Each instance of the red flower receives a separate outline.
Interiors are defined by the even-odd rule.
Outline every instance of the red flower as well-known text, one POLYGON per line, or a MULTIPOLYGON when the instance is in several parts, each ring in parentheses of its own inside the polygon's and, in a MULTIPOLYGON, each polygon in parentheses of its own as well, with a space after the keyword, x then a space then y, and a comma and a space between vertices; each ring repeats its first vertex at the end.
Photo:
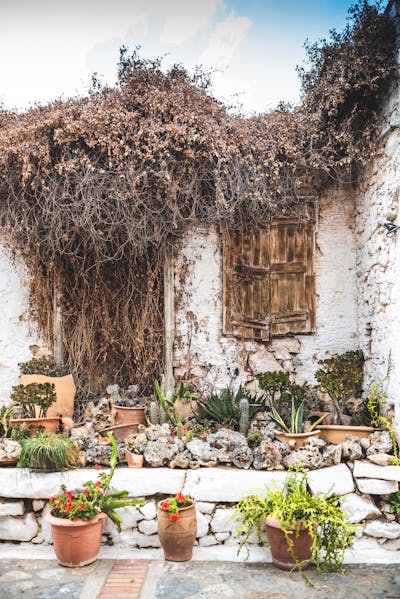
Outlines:
POLYGON ((94 468, 96 470, 101 470, 102 468, 103 467, 99 465, 95 465, 94 468))
POLYGON ((53 496, 52 495, 49 499, 50 502, 54 502, 56 499, 57 498, 53 496))
POLYGON ((72 500, 76 498, 74 494, 72 492, 68 491, 64 494, 71 500, 72 500))
POLYGON ((98 488, 101 486, 101 481, 98 481, 94 483, 94 485, 97 489, 98 488))
POLYGON ((176 496, 177 499, 179 503, 184 503, 186 502, 186 498, 182 493, 178 493, 176 496))
POLYGON ((78 505, 78 509, 83 510, 85 509, 84 503, 83 505, 82 503, 78 505))
POLYGON ((90 494, 88 490, 86 489, 83 493, 86 497, 90 495, 88 494, 90 494))
POLYGON ((169 501, 163 501, 161 505, 161 509, 165 510, 169 510, 170 506, 168 502, 169 501))
POLYGON ((72 502, 68 502, 66 505, 66 511, 68 514, 71 510, 73 506, 73 503, 72 502))
POLYGON ((173 513, 169 514, 169 520, 174 521, 178 521, 179 519, 179 514, 177 513, 173 513))

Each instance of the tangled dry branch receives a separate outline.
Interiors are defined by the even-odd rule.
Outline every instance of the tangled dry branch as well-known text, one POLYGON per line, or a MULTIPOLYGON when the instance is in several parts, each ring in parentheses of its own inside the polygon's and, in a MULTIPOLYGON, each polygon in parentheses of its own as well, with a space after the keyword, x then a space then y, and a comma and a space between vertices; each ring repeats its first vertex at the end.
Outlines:
POLYGON ((388 16, 366 1, 354 6, 349 24, 343 33, 333 33, 330 41, 308 47, 309 65, 301 73, 304 96, 302 105, 294 109, 283 106, 269 114, 245 119, 230 112, 210 94, 208 78, 198 70, 192 77, 180 66, 163 73, 159 61, 146 61, 122 48, 119 65, 119 80, 116 88, 102 87, 96 80, 88 97, 55 102, 20 114, 0 110, 0 219, 6 241, 15 254, 23 256, 31 273, 31 307, 43 335, 51 341, 54 288, 61 290, 64 336, 71 366, 85 394, 98 393, 110 379, 125 384, 138 381, 146 393, 162 368, 163 336, 163 265, 166 248, 194 224, 250 227, 266 212, 292 210, 302 206, 305 195, 317 196, 321 187, 337 180, 352 180, 371 155, 372 141, 381 105, 397 72, 395 57, 395 30, 388 16))

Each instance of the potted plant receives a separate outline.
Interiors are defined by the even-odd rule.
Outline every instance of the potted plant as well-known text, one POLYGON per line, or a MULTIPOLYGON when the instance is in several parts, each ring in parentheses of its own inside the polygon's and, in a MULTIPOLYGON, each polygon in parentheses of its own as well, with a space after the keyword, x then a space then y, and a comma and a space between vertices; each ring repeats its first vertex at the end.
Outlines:
MULTIPOLYGON (((318 362, 322 367, 317 371, 315 377, 322 387, 329 395, 331 402, 332 424, 320 425, 321 437, 335 444, 341 443, 350 434, 359 438, 367 437, 375 429, 367 426, 356 426, 352 425, 353 418, 351 414, 346 412, 351 401, 360 394, 362 390, 364 357, 361 350, 347 352, 318 362)), ((362 408, 362 399, 359 404, 362 408)))
POLYGON ((42 435, 40 432, 37 436, 27 439, 22 442, 22 450, 18 464, 18 467, 25 468, 36 471, 48 472, 55 471, 61 471, 67 468, 77 467, 79 464, 79 452, 75 443, 70 439, 62 435, 42 435))
POLYGON ((10 423, 13 415, 13 408, 4 406, 0 410, 0 466, 11 466, 17 464, 21 451, 21 446, 18 442, 18 439, 11 438, 13 429, 10 423))
POLYGON ((158 535, 164 551, 165 560, 178 562, 187 561, 192 558, 193 546, 197 532, 197 521, 195 507, 195 501, 188 496, 179 493, 174 496, 166 499, 158 503, 157 517, 158 521, 158 535))
POLYGON ((141 500, 128 498, 128 491, 113 491, 110 486, 118 459, 118 447, 114 437, 110 433, 109 437, 112 445, 112 452, 110 460, 110 471, 100 473, 98 482, 88 481, 83 484, 83 489, 79 490, 67 491, 65 486, 61 486, 63 492, 50 498, 49 503, 51 510, 45 519, 51 525, 54 547, 57 558, 62 565, 70 567, 82 566, 93 562, 97 557, 99 551, 104 520, 108 517, 113 521, 118 531, 120 531, 122 519, 116 509, 123 507, 143 504, 141 500))
POLYGON ((107 392, 112 398, 113 409, 115 422, 115 425, 144 424, 145 420, 145 408, 143 404, 143 400, 138 397, 139 388, 138 385, 131 385, 126 392, 120 391, 120 386, 116 384, 107 386, 107 392))
POLYGON ((352 536, 356 529, 355 525, 349 523, 340 506, 338 497, 329 497, 325 494, 312 495, 307 488, 306 476, 298 471, 291 471, 288 476, 283 488, 267 488, 264 494, 247 496, 238 502, 233 518, 237 519, 240 523, 234 534, 242 538, 240 549, 246 544, 251 533, 255 530, 261 544, 270 546, 273 562, 279 569, 290 570, 297 569, 301 572, 314 563, 319 571, 342 570, 345 549, 352 546, 352 536), (266 525, 267 544, 263 537, 263 525, 266 525))
POLYGON ((31 383, 27 385, 17 385, 12 388, 11 398, 13 402, 13 407, 14 411, 18 410, 20 413, 20 417, 11 419, 10 423, 12 426, 24 423, 28 425, 32 434, 36 434, 38 430, 44 430, 50 433, 55 433, 59 425, 60 418, 57 416, 49 417, 48 414, 49 409, 56 400, 55 385, 47 382, 45 383, 31 383))
POLYGON ((143 467, 143 463, 144 457, 136 443, 135 440, 128 437, 125 441, 125 444, 127 448, 125 451, 125 455, 128 465, 128 467, 133 468, 139 468, 143 467))
POLYGON ((63 418, 73 418, 74 412, 74 401, 76 393, 76 389, 73 377, 68 371, 68 368, 57 364, 52 356, 47 356, 40 358, 34 358, 28 361, 19 364, 21 373, 20 381, 22 385, 28 385, 32 383, 48 383, 53 384, 55 388, 56 398, 55 402, 49 407, 48 416, 60 416, 63 418))
POLYGON ((325 417, 324 415, 311 424, 307 431, 304 431, 304 424, 303 420, 304 412, 304 401, 301 401, 297 407, 293 396, 291 402, 291 408, 290 423, 286 424, 274 404, 271 408, 271 418, 282 430, 282 432, 275 432, 275 437, 280 441, 287 443, 291 448, 296 449, 304 444, 309 438, 314 437, 318 438, 320 434, 320 430, 315 430, 325 417))

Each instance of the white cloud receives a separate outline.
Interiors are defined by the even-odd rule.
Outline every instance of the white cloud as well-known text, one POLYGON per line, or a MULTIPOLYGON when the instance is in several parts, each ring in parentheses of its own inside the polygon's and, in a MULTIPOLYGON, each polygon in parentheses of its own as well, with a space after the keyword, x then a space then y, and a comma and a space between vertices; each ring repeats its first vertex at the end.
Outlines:
POLYGON ((230 16, 218 24, 215 28, 210 37, 208 46, 200 57, 200 63, 206 66, 215 66, 222 67, 228 65, 231 61, 236 51, 244 40, 249 29, 252 23, 250 19, 243 17, 230 16))
POLYGON ((181 44, 191 39, 204 28, 210 25, 217 10, 222 4, 222 0, 205 0, 193 2, 188 2, 188 0, 170 0, 163 4, 162 26, 160 36, 160 42, 167 45, 176 46, 181 44))

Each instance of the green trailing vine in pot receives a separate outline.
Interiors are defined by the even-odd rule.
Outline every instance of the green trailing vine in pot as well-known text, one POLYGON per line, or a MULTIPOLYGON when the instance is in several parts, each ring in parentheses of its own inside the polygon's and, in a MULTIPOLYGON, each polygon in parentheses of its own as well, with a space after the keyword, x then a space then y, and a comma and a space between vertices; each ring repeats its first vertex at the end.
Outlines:
POLYGON ((326 494, 320 494, 312 495, 307 488, 306 474, 296 470, 289 473, 283 488, 274 487, 265 489, 262 493, 249 495, 238 502, 233 517, 239 524, 234 534, 241 539, 239 551, 246 545, 252 532, 255 531, 261 544, 266 546, 263 529, 267 516, 271 516, 279 522, 286 541, 289 553, 292 555, 295 566, 302 574, 306 581, 310 582, 304 574, 302 565, 295 553, 293 540, 299 533, 300 528, 306 529, 311 539, 311 557, 319 572, 336 571, 343 572, 344 551, 352 546, 352 537, 357 527, 348 521, 340 506, 338 497, 330 497, 326 494))

